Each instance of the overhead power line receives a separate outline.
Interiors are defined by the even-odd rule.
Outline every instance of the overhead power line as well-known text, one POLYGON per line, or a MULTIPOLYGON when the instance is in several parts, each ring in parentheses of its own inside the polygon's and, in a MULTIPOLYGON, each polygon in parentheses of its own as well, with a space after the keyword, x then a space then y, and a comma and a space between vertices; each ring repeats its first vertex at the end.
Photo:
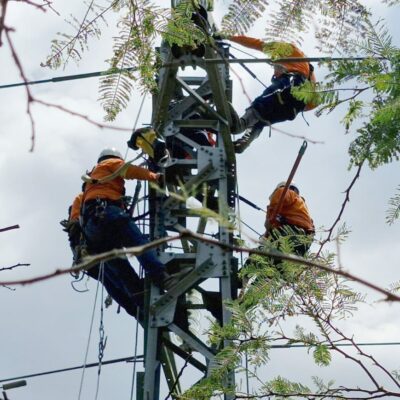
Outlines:
MULTIPOLYGON (((100 364, 98 362, 84 365, 60 369, 25 375, 17 377, 2 379, 0 379, 0 383, 4 382, 36 377, 48 375, 58 373, 71 371, 80 369, 85 368, 89 368, 96 367, 100 364)), ((143 362, 144 355, 140 355, 136 357, 131 356, 123 358, 114 359, 106 361, 102 361, 101 365, 105 365, 123 362, 143 362)))
POLYGON ((56 83, 64 81, 83 79, 95 77, 111 75, 123 72, 131 72, 136 70, 136 67, 130 67, 128 68, 119 69, 110 71, 110 70, 99 71, 87 73, 80 74, 68 75, 46 79, 33 81, 22 82, 3 85, 0 86, 0 89, 10 88, 15 87, 32 85, 46 83, 56 83))
MULTIPOLYGON (((84 368, 91 368, 96 367, 100 364, 98 362, 94 363, 72 367, 48 371, 26 375, 14 377, 10 378, 0 379, 0 383, 17 380, 30 378, 65 372, 67 372, 84 368)), ((124 362, 143 362, 144 357, 143 355, 139 355, 135 357, 129 357, 114 359, 102 362, 102 365, 106 365, 124 362)), ((357 346, 399 346, 400 342, 368 342, 366 343, 356 343, 357 346)), ((271 345, 270 348, 275 349, 305 348, 310 347, 309 345, 297 344, 291 344, 287 345, 283 344, 284 345, 271 345)), ((334 346, 341 347, 349 347, 354 345, 350 343, 339 343, 334 346)))
MULTIPOLYGON (((400 345, 400 342, 371 342, 369 343, 357 343, 354 345, 359 346, 395 346, 400 345)), ((296 344, 284 344, 282 345, 271 345, 270 348, 273 349, 296 348, 299 348, 312 347, 312 345, 296 344)), ((337 347, 346 347, 355 346, 351 343, 339 343, 334 345, 337 347)))
MULTIPOLYGON (((232 59, 225 59, 215 58, 202 60, 201 63, 210 64, 237 63, 241 64, 248 63, 258 63, 301 62, 321 62, 344 61, 362 61, 371 58, 369 57, 305 57, 303 58, 282 58, 278 59, 266 58, 254 58, 232 59)), ((15 87, 32 85, 46 83, 57 83, 65 81, 75 80, 103 76, 111 75, 123 72, 131 72, 138 69, 135 67, 130 67, 111 71, 109 70, 99 71, 81 74, 69 75, 33 81, 21 82, 3 85, 0 85, 0 89, 12 88, 15 87)), ((177 60, 172 62, 163 64, 160 68, 164 68, 182 65, 181 61, 177 60)), ((378 57, 373 59, 386 60, 386 58, 378 57)))

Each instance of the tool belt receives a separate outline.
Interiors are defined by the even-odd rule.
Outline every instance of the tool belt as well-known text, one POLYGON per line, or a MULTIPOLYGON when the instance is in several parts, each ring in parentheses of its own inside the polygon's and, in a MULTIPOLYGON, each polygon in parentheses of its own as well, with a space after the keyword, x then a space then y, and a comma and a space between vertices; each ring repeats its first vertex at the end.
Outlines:
POLYGON ((84 221, 87 221, 88 218, 93 216, 100 217, 104 211, 107 206, 115 206, 125 210, 125 203, 121 200, 114 200, 97 198, 92 200, 85 201, 83 205, 82 213, 84 221))

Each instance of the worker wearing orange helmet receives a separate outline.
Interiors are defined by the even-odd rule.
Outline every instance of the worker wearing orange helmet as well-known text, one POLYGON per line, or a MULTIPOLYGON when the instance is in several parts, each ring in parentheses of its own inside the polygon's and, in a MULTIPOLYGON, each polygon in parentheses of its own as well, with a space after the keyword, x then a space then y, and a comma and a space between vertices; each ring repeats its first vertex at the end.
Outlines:
MULTIPOLYGON (((274 74, 271 80, 271 84, 267 87, 261 95, 256 98, 246 110, 245 114, 239 118, 232 108, 233 125, 231 131, 232 134, 240 133, 248 129, 243 137, 234 142, 235 152, 239 153, 243 152, 255 138, 257 138, 265 126, 269 126, 276 123, 295 119, 298 113, 316 108, 316 104, 310 102, 306 103, 292 95, 291 91, 292 87, 300 86, 307 81, 315 84, 316 80, 313 66, 307 61, 274 62, 274 74)), ((271 54, 275 57, 282 58, 306 58, 305 54, 296 46, 293 44, 282 42, 265 42, 259 39, 243 36, 230 36, 222 35, 222 37, 246 47, 271 54)))
POLYGON ((300 192, 296 184, 290 183, 287 189, 285 181, 278 184, 270 197, 270 202, 267 208, 267 214, 265 224, 266 231, 264 236, 269 239, 276 240, 283 236, 288 237, 291 244, 292 244, 294 253, 303 257, 310 247, 314 236, 315 231, 314 224, 304 198, 300 196, 300 192), (305 237, 309 239, 304 240, 305 237))

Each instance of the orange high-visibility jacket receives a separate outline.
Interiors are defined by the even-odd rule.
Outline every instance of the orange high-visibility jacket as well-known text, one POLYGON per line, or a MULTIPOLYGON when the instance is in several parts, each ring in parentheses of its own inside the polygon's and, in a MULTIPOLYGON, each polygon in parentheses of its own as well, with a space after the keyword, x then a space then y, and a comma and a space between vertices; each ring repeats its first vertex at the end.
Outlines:
POLYGON ((73 202, 71 207, 71 211, 69 220, 71 221, 75 221, 79 220, 80 212, 83 196, 83 192, 82 192, 76 196, 73 202))
MULTIPOLYGON (((302 228, 308 232, 314 231, 314 224, 304 199, 294 191, 289 189, 286 193, 283 199, 282 205, 279 212, 280 216, 284 217, 288 224, 302 228)), ((270 203, 267 208, 267 213, 266 228, 268 225, 268 229, 281 227, 283 225, 276 220, 276 210, 282 194, 284 190, 283 186, 274 191, 270 198, 270 203)))
MULTIPOLYGON (((125 187, 124 179, 135 179, 153 181, 157 181, 157 174, 152 172, 147 169, 138 166, 128 165, 122 170, 120 175, 113 179, 103 183, 87 183, 85 188, 84 197, 84 202, 98 198, 112 200, 119 200, 124 195, 125 187)), ((124 160, 117 158, 109 158, 98 163, 90 174, 90 178, 98 180, 109 176, 125 165, 124 160)))
MULTIPOLYGON (((276 46, 284 44, 291 46, 292 52, 286 56, 281 58, 305 58, 306 56, 298 47, 293 44, 289 43, 279 42, 265 42, 259 39, 245 36, 238 36, 233 36, 229 37, 229 40, 237 43, 243 46, 263 52, 266 47, 273 49, 275 45, 276 46)), ((280 62, 276 64, 284 68, 287 72, 292 73, 299 73, 312 82, 316 82, 316 78, 314 72, 310 73, 310 66, 309 62, 303 61, 298 62, 280 62)), ((315 105, 310 103, 311 104, 307 104, 305 110, 310 110, 316 107, 315 105)))

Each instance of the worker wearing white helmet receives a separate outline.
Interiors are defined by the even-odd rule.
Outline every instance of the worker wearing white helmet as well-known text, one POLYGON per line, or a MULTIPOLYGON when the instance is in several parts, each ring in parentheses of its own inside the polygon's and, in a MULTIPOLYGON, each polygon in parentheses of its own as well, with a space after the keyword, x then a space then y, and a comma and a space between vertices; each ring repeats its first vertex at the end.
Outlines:
MULTIPOLYGON (((83 218, 83 230, 90 250, 94 253, 100 253, 118 248, 145 245, 148 241, 136 225, 133 219, 126 209, 122 198, 125 194, 125 179, 136 179, 156 182, 160 175, 141 167, 125 163, 120 152, 114 148, 105 148, 99 155, 97 164, 89 174, 83 177, 86 182, 83 198, 82 214, 83 218)), ((119 258, 118 268, 112 268, 113 263, 108 263, 110 267, 105 269, 106 280, 112 281, 115 291, 122 290, 126 286, 123 281, 137 282, 137 275, 126 258, 119 258)), ((154 283, 160 286, 170 277, 165 270, 165 266, 158 259, 154 250, 150 250, 136 257, 154 283)), ((143 285, 139 287, 131 287, 132 292, 143 291, 143 285)))

